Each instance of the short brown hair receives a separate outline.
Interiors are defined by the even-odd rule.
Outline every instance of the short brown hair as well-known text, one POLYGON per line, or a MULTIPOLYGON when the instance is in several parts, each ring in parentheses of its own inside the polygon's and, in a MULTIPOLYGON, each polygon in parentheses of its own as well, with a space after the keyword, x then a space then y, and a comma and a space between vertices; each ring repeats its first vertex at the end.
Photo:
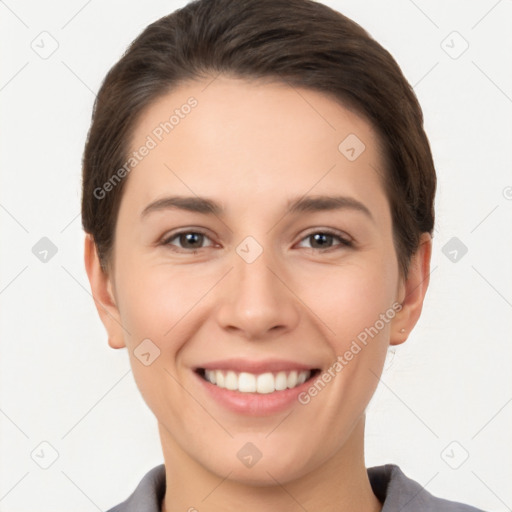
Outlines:
POLYGON ((379 136, 384 156, 384 185, 392 213, 393 237, 401 275, 407 276, 411 256, 417 250, 421 233, 433 231, 436 176, 429 143, 423 128, 423 114, 415 94, 393 57, 358 24, 327 6, 312 0, 196 0, 149 25, 132 43, 122 57, 107 74, 97 96, 83 157, 82 221, 84 230, 93 236, 104 271, 110 262, 116 223, 125 178, 103 198, 98 198, 94 191, 102 187, 125 162, 136 121, 147 106, 185 81, 222 73, 241 78, 275 80, 327 94, 369 121, 379 136))

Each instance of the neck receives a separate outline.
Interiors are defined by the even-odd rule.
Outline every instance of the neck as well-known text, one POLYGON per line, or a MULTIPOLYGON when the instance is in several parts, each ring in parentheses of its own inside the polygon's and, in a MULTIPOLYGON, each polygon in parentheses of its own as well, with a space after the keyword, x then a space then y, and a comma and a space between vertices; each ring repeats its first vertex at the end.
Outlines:
POLYGON ((168 431, 159 424, 162 442, 166 472, 166 491, 162 506, 162 512, 194 511, 205 512, 227 512, 243 510, 247 512, 259 512, 263 510, 275 509, 284 512, 294 512, 303 510, 329 512, 380 512, 383 506, 372 491, 364 461, 364 430, 365 418, 363 414, 344 445, 330 458, 321 465, 300 477, 283 485, 276 480, 274 485, 256 486, 214 474, 199 464, 180 448, 171 437, 168 431))

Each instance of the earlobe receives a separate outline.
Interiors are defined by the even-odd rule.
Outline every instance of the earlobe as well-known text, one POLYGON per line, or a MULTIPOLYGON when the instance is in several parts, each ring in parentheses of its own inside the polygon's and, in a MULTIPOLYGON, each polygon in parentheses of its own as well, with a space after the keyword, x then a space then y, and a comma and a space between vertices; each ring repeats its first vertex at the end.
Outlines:
POLYGON ((112 288, 112 282, 111 277, 101 267, 95 243, 92 235, 86 233, 84 248, 84 261, 95 305, 101 320, 107 332, 109 345, 113 348, 121 348, 125 347, 123 332, 120 315, 115 299, 112 288))
POLYGON ((390 345, 397 345, 406 341, 409 334, 416 324, 420 317, 426 292, 429 284, 430 276, 430 265, 432 246, 432 240, 429 233, 422 233, 419 243, 418 249, 411 259, 407 278, 401 288, 401 300, 402 308, 392 324, 392 330, 390 336, 390 345))

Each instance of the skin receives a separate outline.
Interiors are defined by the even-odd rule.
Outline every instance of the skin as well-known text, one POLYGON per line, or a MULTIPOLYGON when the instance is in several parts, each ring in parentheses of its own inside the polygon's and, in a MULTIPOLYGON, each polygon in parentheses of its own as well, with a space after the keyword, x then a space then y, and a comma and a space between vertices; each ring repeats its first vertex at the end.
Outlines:
POLYGON ((364 462, 365 410, 376 388, 388 347, 404 342, 420 316, 429 281, 431 246, 430 234, 423 233, 406 280, 400 277, 393 241, 390 207, 381 183, 382 163, 377 137, 370 123, 323 94, 278 83, 264 83, 221 76, 183 84, 148 107, 134 129, 132 149, 140 147, 154 128, 193 95, 199 104, 129 173, 119 212, 110 271, 102 273, 92 237, 85 236, 85 264, 97 308, 113 348, 127 347, 136 384, 158 421, 166 469, 167 488, 162 511, 184 511, 194 507, 201 512, 278 510, 287 511, 379 511, 382 505, 371 490, 364 462), (207 396, 191 370, 201 362, 236 356, 250 359, 279 358, 312 363, 327 370, 365 327, 372 326, 395 303, 403 303, 402 309, 306 406, 297 403, 284 412, 256 417, 228 411, 207 396), (287 200, 305 195, 347 195, 365 204, 374 220, 353 209, 285 214, 287 200), (141 219, 141 213, 149 203, 168 195, 203 196, 219 201, 226 211, 217 217, 173 208, 152 213, 141 219), (350 162, 337 147, 352 132, 367 146, 357 159, 350 162), (147 337, 160 349, 160 356, 147 367, 136 358, 133 351, 147 337), (250 265, 236 253, 236 247, 249 235, 264 249, 250 265), (257 446, 263 457, 250 469, 240 462, 236 454, 248 441, 257 446), (310 235, 323 230, 336 230, 356 243, 349 248, 333 236, 322 247, 310 235), (195 242, 195 254, 185 238, 175 237, 166 246, 162 242, 180 229, 207 234, 195 242))

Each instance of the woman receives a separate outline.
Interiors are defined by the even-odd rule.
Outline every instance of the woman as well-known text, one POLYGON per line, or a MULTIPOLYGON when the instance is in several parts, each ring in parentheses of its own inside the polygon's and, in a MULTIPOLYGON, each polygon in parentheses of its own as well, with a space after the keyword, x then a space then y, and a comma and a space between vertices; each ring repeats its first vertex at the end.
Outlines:
POLYGON ((393 58, 358 25, 324 5, 307 0, 205 0, 194 2, 147 27, 108 74, 98 94, 83 160, 82 224, 86 232, 85 263, 97 307, 113 348, 127 347, 139 392, 157 418, 165 463, 150 471, 130 497, 111 511, 319 510, 323 511, 477 511, 474 507, 434 497, 392 464, 366 469, 364 462, 365 410, 377 386, 389 345, 403 344, 419 318, 428 285, 434 220, 435 171, 418 101, 393 58))

